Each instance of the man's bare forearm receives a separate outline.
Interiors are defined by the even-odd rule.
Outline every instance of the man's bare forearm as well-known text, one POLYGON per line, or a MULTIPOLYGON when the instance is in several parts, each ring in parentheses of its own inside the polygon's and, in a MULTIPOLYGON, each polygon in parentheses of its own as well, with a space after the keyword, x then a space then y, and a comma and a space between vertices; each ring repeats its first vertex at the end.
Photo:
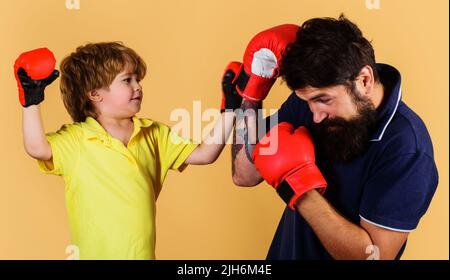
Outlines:
POLYGON ((235 184, 243 186, 252 186, 260 183, 262 179, 255 167, 251 158, 251 155, 255 145, 258 141, 257 136, 258 126, 257 128, 258 111, 262 106, 262 102, 253 102, 246 100, 244 100, 241 106, 241 110, 237 115, 235 130, 233 135, 232 156, 232 173, 235 184))
POLYGON ((248 160, 248 161, 252 162, 251 153, 257 140, 256 138, 257 124, 257 112, 261 107, 261 103, 244 100, 240 109, 241 110, 238 114, 236 122, 235 132, 233 140, 233 144, 232 155, 234 160, 238 153, 243 149, 248 160))
POLYGON ((24 146, 26 151, 31 157, 42 160, 49 160, 52 156, 51 147, 46 138, 41 118, 40 110, 38 105, 33 105, 23 109, 23 138, 24 146))
POLYGON ((297 210, 304 218, 311 227, 320 240, 323 245, 333 258, 338 259, 366 259, 370 256, 366 253, 368 246, 373 245, 370 235, 365 229, 347 220, 334 209, 323 196, 319 194, 315 189, 306 193, 296 201, 297 210))

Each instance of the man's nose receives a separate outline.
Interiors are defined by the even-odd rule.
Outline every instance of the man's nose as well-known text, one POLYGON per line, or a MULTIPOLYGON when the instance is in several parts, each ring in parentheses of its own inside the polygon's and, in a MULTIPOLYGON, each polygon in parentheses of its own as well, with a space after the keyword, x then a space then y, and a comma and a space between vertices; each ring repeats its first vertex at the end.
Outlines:
POLYGON ((328 114, 322 111, 313 111, 313 120, 315 123, 319 123, 323 121, 324 119, 328 117, 328 114))

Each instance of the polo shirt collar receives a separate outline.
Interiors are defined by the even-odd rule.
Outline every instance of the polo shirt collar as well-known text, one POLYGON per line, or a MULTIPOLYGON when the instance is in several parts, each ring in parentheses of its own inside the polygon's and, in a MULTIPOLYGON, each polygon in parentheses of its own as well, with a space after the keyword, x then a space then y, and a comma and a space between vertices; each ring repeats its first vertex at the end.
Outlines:
POLYGON ((401 76, 399 71, 395 68, 389 65, 385 64, 378 63, 376 66, 381 80, 385 79, 393 85, 389 88, 391 89, 385 87, 385 90, 390 90, 390 92, 385 92, 385 99, 382 103, 382 107, 378 108, 377 118, 378 122, 377 127, 373 136, 370 141, 381 141, 384 134, 386 130, 393 118, 397 110, 400 103, 402 94, 401 85, 401 76))
MULTIPOLYGON (((88 116, 83 124, 85 128, 84 131, 84 135, 85 139, 99 139, 103 141, 110 141, 110 135, 100 124, 97 120, 92 117, 88 116)), ((153 121, 148 119, 141 119, 133 115, 133 120, 134 130, 132 135, 130 139, 139 133, 142 128, 151 126, 153 123, 153 121)))
POLYGON ((150 127, 153 123, 153 121, 148 119, 141 119, 135 116, 133 116, 134 131, 133 132, 130 138, 130 140, 141 131, 142 128, 150 127))

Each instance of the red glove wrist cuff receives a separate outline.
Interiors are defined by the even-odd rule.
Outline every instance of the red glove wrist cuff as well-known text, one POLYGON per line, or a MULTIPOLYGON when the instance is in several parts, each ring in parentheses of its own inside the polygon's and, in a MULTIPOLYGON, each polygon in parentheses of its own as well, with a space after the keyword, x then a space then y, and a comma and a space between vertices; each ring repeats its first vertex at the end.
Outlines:
POLYGON ((280 196, 288 205, 292 210, 295 210, 295 203, 299 197, 300 197, 305 193, 313 189, 319 189, 318 191, 323 195, 327 186, 327 183, 317 166, 314 164, 310 164, 296 170, 285 178, 277 187, 276 190, 280 196))

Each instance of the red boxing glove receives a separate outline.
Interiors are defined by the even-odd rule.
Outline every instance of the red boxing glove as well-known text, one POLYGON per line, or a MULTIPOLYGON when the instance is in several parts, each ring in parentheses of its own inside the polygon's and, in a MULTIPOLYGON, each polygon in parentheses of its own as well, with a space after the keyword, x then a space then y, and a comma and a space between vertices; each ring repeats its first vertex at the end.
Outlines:
POLYGON ((19 99, 22 106, 27 107, 31 105, 36 105, 44 100, 44 91, 45 87, 53 82, 59 75, 58 71, 54 70, 56 62, 55 58, 52 52, 46 48, 41 48, 23 53, 16 59, 14 66, 14 72, 19 92, 19 99))
POLYGON ((279 124, 271 129, 260 141, 255 147, 252 155, 256 168, 264 179, 275 188, 280 197, 286 202, 291 209, 295 210, 295 203, 299 197, 308 191, 314 189, 318 189, 323 194, 327 186, 327 183, 315 163, 315 157, 313 141, 308 131, 305 127, 300 127, 295 130, 291 124, 285 122, 279 124), (273 147, 275 144, 275 151, 270 151, 273 147))
POLYGON ((237 92, 236 87, 236 79, 242 68, 242 63, 233 61, 228 64, 225 70, 222 79, 222 93, 221 112, 224 112, 226 110, 235 110, 241 107, 242 100, 242 96, 237 92))
POLYGON ((286 24, 277 26, 261 32, 254 36, 247 46, 243 59, 244 70, 240 73, 237 84, 238 92, 246 99, 252 101, 261 101, 266 97, 279 74, 279 65, 281 61, 283 52, 288 44, 295 41, 299 26, 292 24, 286 24))

